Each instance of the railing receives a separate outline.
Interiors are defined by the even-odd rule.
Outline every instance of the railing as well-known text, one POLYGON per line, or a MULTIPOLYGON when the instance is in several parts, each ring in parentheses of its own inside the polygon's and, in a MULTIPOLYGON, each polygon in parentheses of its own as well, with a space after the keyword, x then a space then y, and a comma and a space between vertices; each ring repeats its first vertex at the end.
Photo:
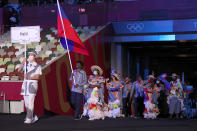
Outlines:
MULTIPOLYGON (((22 6, 43 6, 54 5, 56 4, 56 0, 19 0, 19 4, 22 6)), ((65 3, 70 5, 77 4, 92 4, 101 3, 106 1, 107 2, 111 2, 114 0, 59 0, 60 3, 65 3)))

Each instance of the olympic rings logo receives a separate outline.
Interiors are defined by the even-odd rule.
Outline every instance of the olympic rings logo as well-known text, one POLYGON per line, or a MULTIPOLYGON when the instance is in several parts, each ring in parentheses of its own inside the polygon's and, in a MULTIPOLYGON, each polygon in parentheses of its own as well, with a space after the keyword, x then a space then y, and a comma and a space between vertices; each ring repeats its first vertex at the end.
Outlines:
POLYGON ((131 23, 133 24, 128 24, 127 27, 128 30, 132 32, 136 32, 140 31, 144 29, 144 24, 142 23, 131 23))

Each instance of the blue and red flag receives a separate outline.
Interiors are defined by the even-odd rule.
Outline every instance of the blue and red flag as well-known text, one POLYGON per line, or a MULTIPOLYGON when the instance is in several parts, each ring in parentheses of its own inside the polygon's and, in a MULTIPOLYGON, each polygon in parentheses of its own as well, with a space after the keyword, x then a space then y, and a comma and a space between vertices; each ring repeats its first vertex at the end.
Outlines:
POLYGON ((60 17, 60 13, 58 9, 57 12, 57 24, 58 36, 60 36, 60 41, 64 49, 67 49, 66 41, 67 39, 68 49, 71 51, 86 55, 89 55, 87 50, 86 49, 84 45, 80 39, 74 28, 73 28, 71 23, 61 7, 60 6, 61 16, 60 17), (64 26, 66 37, 66 39, 64 33, 63 26, 64 26), (61 22, 61 17, 62 15, 62 20, 61 22), (62 22, 63 20, 63 25, 62 27, 62 22))
POLYGON ((170 88, 170 81, 169 83, 166 79, 167 77, 167 73, 164 73, 158 76, 158 78, 163 82, 165 87, 169 90, 170 88))
POLYGON ((167 73, 164 73, 159 76, 159 77, 166 78, 168 77, 167 73))

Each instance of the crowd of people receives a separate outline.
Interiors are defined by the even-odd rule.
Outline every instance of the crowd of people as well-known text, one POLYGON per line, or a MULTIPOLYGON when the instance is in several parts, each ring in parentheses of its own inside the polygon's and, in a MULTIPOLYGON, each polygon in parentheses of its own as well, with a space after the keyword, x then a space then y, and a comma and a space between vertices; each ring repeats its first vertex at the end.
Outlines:
MULTIPOLYGON (((56 4, 57 0, 19 0, 19 4, 21 5, 28 6, 42 6, 42 5, 44 6, 49 5, 56 4)), ((85 4, 98 3, 107 2, 111 2, 114 0, 59 0, 60 3, 64 3, 72 5, 75 4, 85 4)))
MULTIPOLYGON (((71 104, 75 112, 74 115, 74 119, 77 120, 81 119, 82 117, 86 117, 90 120, 96 120, 108 118, 129 117, 137 118, 156 119, 159 114, 168 114, 171 119, 174 115, 177 119, 184 114, 184 85, 181 81, 179 76, 174 73, 169 77, 171 80, 169 83, 166 78, 167 74, 163 74, 155 77, 154 73, 148 76, 147 80, 143 80, 141 76, 137 74, 136 80, 132 82, 129 77, 124 78, 113 69, 111 72, 111 78, 103 78, 103 70, 99 66, 95 65, 91 67, 92 75, 87 76, 85 71, 83 69, 83 62, 77 60, 76 65, 76 69, 72 73, 69 80, 72 85, 71 92, 71 104), (83 98, 83 110, 81 110, 82 102, 83 98), (108 97, 107 102, 105 97, 108 97)), ((36 63, 35 58, 37 54, 34 50, 29 53, 28 60, 24 59, 21 65, 18 69, 18 71, 25 71, 24 79, 25 78, 22 86, 21 95, 23 95, 27 114, 24 123, 27 124, 35 123, 39 118, 34 114, 34 100, 37 92, 38 86, 38 81, 40 76, 42 75, 41 66, 36 63)))
MULTIPOLYGON (((0 7, 4 7, 8 5, 9 4, 15 4, 17 3, 21 5, 22 6, 43 6, 52 5, 57 3, 57 0, 22 0, 14 1, 4 0, 0 0, 0 7)), ((107 2, 113 2, 113 0, 59 0, 60 3, 63 3, 71 5, 76 4, 90 4, 94 3, 94 4, 98 3, 107 2)))
POLYGON ((112 70, 110 79, 103 77, 103 70, 99 66, 95 65, 91 67, 92 75, 86 77, 86 73, 83 69, 83 64, 81 61, 77 61, 76 68, 69 79, 72 84, 71 97, 71 104, 75 110, 74 119, 77 120, 81 119, 82 117, 86 117, 92 120, 104 119, 107 117, 111 118, 126 117, 141 118, 152 119, 156 119, 159 114, 165 114, 166 109, 170 119, 174 117, 179 118, 184 110, 184 90, 183 85, 178 75, 174 73, 169 77, 171 80, 169 83, 166 78, 168 74, 163 74, 157 77, 155 77, 154 73, 148 76, 147 80, 143 80, 141 76, 137 74, 136 81, 132 82, 129 77, 124 78, 114 70, 112 70), (82 95, 84 99, 83 111, 81 111, 81 105, 82 95), (107 96, 109 100, 106 102, 103 98, 107 96), (105 90, 109 91, 106 96, 105 90))

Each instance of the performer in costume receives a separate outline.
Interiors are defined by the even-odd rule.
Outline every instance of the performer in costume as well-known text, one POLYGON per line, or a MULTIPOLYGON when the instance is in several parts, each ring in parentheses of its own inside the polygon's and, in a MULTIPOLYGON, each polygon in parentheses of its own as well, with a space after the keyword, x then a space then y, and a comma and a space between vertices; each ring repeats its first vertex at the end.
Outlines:
POLYGON ((81 61, 77 61, 76 64, 76 68, 73 72, 73 73, 70 78, 71 84, 72 82, 71 97, 71 103, 75 110, 74 117, 75 120, 79 120, 81 117, 81 104, 82 100, 81 102, 83 90, 84 85, 88 82, 87 81, 86 73, 83 69, 82 71, 83 66, 83 62, 81 61))
POLYGON ((123 88, 123 85, 121 81, 120 80, 119 75, 115 72, 111 74, 111 80, 112 78, 111 82, 107 83, 106 84, 107 89, 108 87, 109 99, 108 103, 109 111, 109 117, 116 118, 116 117, 120 117, 121 113, 120 115, 120 89, 123 88))
POLYGON ((154 82, 154 86, 152 96, 152 100, 155 105, 158 105, 158 99, 160 96, 160 92, 163 87, 162 88, 159 80, 157 80, 155 84, 154 82))
POLYGON ((104 102, 104 85, 105 81, 103 77, 102 78, 103 70, 98 66, 95 65, 91 67, 91 69, 93 73, 94 74, 90 76, 88 80, 88 88, 85 89, 88 90, 87 101, 84 106, 83 115, 84 116, 88 116, 89 118, 89 120, 104 119, 107 115, 108 117, 108 110, 107 106, 104 102))
POLYGON ((156 105, 157 101, 156 103, 158 96, 157 98, 156 93, 158 89, 154 83, 155 77, 153 75, 149 75, 148 79, 148 83, 145 86, 145 92, 146 94, 144 102, 145 108, 144 114, 144 118, 149 119, 154 119, 158 116, 159 112, 159 110, 157 104, 156 105))
POLYGON ((183 91, 180 81, 177 80, 177 76, 178 78, 177 74, 173 73, 172 76, 172 81, 170 82, 171 88, 169 90, 168 102, 169 106, 169 111, 170 117, 171 119, 174 113, 176 114, 176 118, 179 118, 179 114, 181 110, 181 99, 183 95, 183 91))
POLYGON ((34 114, 34 102, 38 87, 38 80, 40 76, 41 74, 42 76, 42 71, 41 66, 36 63, 35 58, 35 56, 38 54, 34 51, 28 53, 29 56, 27 61, 29 62, 26 64, 26 68, 25 67, 24 64, 25 66, 26 59, 23 60, 21 67, 18 68, 18 71, 25 71, 25 69, 26 69, 26 73, 24 76, 24 80, 22 85, 21 94, 21 96, 22 94, 24 99, 26 111, 27 112, 26 117, 24 123, 28 124, 35 123, 38 119, 39 118, 35 115, 34 114))

